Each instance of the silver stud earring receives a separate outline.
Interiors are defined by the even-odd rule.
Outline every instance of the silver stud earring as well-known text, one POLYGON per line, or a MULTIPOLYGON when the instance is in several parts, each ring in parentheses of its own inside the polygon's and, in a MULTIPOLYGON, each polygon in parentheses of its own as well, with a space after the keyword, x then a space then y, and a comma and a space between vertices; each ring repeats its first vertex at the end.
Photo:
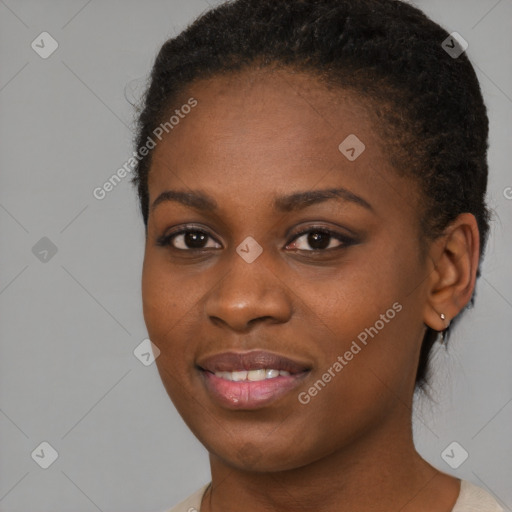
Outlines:
MULTIPOLYGON (((442 344, 446 346, 446 339, 447 327, 441 331, 441 344, 442 344)), ((440 313, 440 317, 443 322, 445 322, 446 318, 446 317, 444 313, 440 313)))

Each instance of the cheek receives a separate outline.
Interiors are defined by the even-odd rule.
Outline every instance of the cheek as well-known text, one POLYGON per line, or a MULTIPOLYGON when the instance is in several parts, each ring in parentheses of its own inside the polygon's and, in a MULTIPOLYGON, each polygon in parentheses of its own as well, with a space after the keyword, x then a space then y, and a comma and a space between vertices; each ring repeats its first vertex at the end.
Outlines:
POLYGON ((169 264, 163 252, 150 248, 146 250, 143 266, 142 275, 142 300, 144 317, 149 331, 158 334, 161 339, 164 332, 168 332, 171 338, 173 328, 179 329, 181 322, 187 319, 186 313, 194 314, 194 306, 200 300, 202 293, 200 280, 190 279, 185 271, 176 271, 169 264))
MULTIPOLYGON (((402 251, 381 249, 379 258, 365 260, 361 258, 358 264, 348 265, 349 271, 339 273, 319 287, 310 286, 309 301, 310 317, 316 320, 322 329, 316 338, 318 343, 316 353, 321 354, 317 379, 326 373, 328 394, 322 388, 320 401, 327 407, 330 400, 341 400, 358 411, 365 402, 368 407, 374 407, 374 400, 382 400, 381 394, 404 397, 413 387, 417 361, 423 332, 421 293, 419 286, 413 294, 414 283, 422 273, 414 258, 405 258, 406 248, 402 251)), ((321 406, 318 413, 322 414, 321 406)))
POLYGON ((155 266, 151 264, 146 256, 143 267, 142 280, 142 296, 143 314, 148 332, 153 342, 156 343, 158 338, 162 337, 157 335, 164 329, 170 327, 170 317, 176 316, 177 301, 173 301, 169 293, 161 274, 155 266))
POLYGON ((202 318, 204 298, 215 282, 215 276, 208 272, 201 275, 196 272, 192 273, 186 269, 177 270, 171 267, 166 259, 165 254, 150 248, 145 255, 142 274, 142 297, 143 313, 146 326, 150 339, 160 350, 160 355, 157 359, 157 364, 182 379, 190 379, 190 370, 194 368, 195 355, 201 340, 201 328, 204 322, 202 318))
MULTIPOLYGON (((404 306, 400 311, 389 314, 389 324, 367 311, 363 313, 359 310, 357 323, 352 323, 349 317, 340 316, 332 326, 339 334, 338 343, 320 343, 319 350, 323 355, 314 375, 298 392, 296 411, 288 417, 289 425, 283 428, 296 443, 300 437, 305 457, 317 452, 328 453, 342 446, 348 445, 363 432, 409 413, 405 405, 413 388, 417 351, 410 339, 406 342, 403 335, 408 329, 410 311, 404 306)), ((389 309, 385 307, 381 309, 384 316, 389 309)))
POLYGON ((192 363, 192 355, 186 349, 186 342, 180 334, 181 323, 180 319, 186 318, 187 304, 182 294, 176 293, 176 287, 163 266, 147 256, 144 261, 142 276, 142 292, 143 314, 149 338, 161 351, 155 362, 163 384, 171 400, 179 410, 187 410, 190 406, 186 398, 188 394, 184 392, 187 387, 189 376, 187 370, 192 363))
POLYGON ((157 359, 157 366, 165 362, 165 366, 175 371, 173 361, 178 360, 172 354, 183 349, 180 345, 180 338, 178 334, 180 327, 180 319, 186 316, 187 302, 183 294, 177 292, 177 288, 170 274, 165 271, 165 266, 160 263, 156 257, 146 254, 144 261, 142 276, 142 298, 143 314, 146 326, 150 339, 160 350, 160 355, 157 359))

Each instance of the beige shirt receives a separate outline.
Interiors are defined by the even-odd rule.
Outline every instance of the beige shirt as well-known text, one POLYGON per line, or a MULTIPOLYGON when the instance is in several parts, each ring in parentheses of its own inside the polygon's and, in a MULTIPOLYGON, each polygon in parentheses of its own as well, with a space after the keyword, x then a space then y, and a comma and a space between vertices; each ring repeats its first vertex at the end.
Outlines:
MULTIPOLYGON (((491 495, 481 488, 465 480, 461 480, 461 488, 459 496, 451 512, 504 512, 503 509, 491 495)), ((200 512, 200 507, 203 495, 209 485, 208 483, 185 500, 166 512, 200 512)))

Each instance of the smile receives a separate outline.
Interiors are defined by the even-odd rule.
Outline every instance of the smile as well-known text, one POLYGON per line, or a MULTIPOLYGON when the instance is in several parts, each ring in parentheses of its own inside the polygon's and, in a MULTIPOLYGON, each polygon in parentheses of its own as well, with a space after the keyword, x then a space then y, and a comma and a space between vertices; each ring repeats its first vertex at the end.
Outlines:
POLYGON ((199 361, 197 366, 207 393, 214 402, 224 408, 239 410, 252 410, 262 408, 270 405, 297 387, 310 371, 310 365, 305 364, 277 354, 262 351, 242 352, 228 352, 208 357, 199 361))
POLYGON ((249 381, 253 382, 271 379, 281 376, 290 376, 289 372, 285 370, 269 369, 259 369, 255 370, 242 370, 230 372, 215 372, 215 376, 230 381, 238 382, 245 381, 249 381))

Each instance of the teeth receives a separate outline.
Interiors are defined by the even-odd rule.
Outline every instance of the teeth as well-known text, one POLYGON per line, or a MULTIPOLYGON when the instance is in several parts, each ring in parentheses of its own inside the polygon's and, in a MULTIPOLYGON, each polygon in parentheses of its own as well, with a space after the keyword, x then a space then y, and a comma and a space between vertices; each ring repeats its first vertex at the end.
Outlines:
POLYGON ((280 372, 277 370, 272 369, 268 369, 266 370, 265 371, 265 375, 267 379, 274 378, 280 375, 280 372))
MULTIPOLYGON (((231 372, 231 375, 232 379, 231 380, 236 382, 246 380, 246 379, 248 372, 246 371, 234 371, 236 372, 231 372)), ((228 373, 230 372, 225 372, 228 373)))
POLYGON ((250 381, 258 381, 265 380, 266 378, 266 370, 264 369, 259 369, 257 370, 253 370, 249 371, 247 375, 247 379, 250 381))
POLYGON ((241 381, 260 381, 275 378, 279 376, 289 376, 290 372, 284 370, 268 369, 257 369, 248 371, 244 370, 229 372, 225 371, 221 372, 215 372, 215 375, 220 378, 230 381, 240 382, 241 381))

